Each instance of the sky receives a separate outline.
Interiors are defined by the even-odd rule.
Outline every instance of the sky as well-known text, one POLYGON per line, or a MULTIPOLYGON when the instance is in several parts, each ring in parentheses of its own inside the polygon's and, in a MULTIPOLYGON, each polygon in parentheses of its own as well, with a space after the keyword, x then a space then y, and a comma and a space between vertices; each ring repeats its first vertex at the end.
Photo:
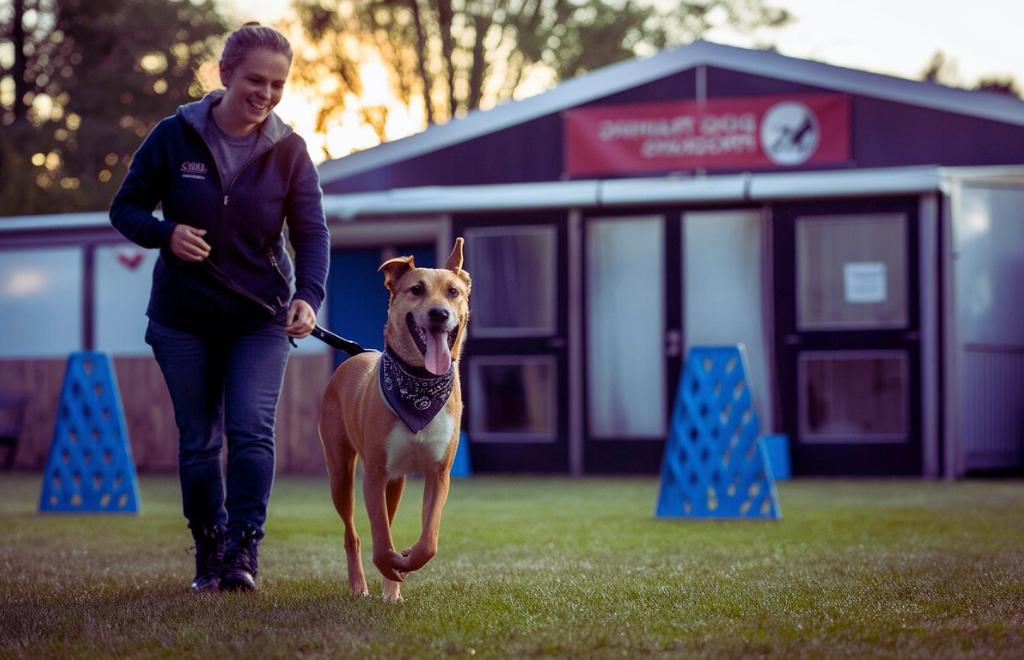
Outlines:
MULTIPOLYGON (((826 0, 765 0, 767 5, 787 9, 795 18, 787 27, 743 35, 725 27, 704 35, 706 40, 749 48, 772 42, 782 54, 821 61, 847 67, 917 79, 938 50, 955 64, 959 85, 972 86, 982 77, 1012 77, 1024 89, 1024 49, 1021 37, 1024 20, 1024 0, 826 0)), ((290 0, 221 0, 223 6, 237 17, 238 23, 255 19, 267 25, 290 14, 290 0)), ((322 139, 315 137, 308 99, 286 94, 277 112, 307 139, 316 162, 323 160, 322 139)), ((329 147, 334 156, 375 145, 377 139, 369 129, 352 128, 358 123, 354 118, 329 136, 329 147)), ((388 131, 390 140, 418 131, 422 118, 404 116, 396 107, 388 131)))

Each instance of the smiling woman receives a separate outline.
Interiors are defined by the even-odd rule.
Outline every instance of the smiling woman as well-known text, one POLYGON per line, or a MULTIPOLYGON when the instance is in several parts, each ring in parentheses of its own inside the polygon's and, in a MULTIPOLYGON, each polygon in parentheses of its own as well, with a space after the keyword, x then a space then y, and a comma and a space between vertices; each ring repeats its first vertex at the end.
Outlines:
MULTIPOLYGON (((135 155, 127 175, 111 206, 111 221, 125 236, 145 248, 159 248, 147 316, 146 342, 151 345, 169 390, 179 430, 179 467, 185 516, 197 545, 194 591, 256 588, 258 542, 262 539, 274 470, 276 409, 288 356, 288 337, 305 337, 312 329, 325 292, 328 244, 318 176, 303 141, 273 111, 282 97, 291 62, 291 46, 282 34, 268 27, 248 23, 228 37, 218 68, 223 86, 156 125, 135 155), (293 267, 282 236, 285 222, 296 259, 293 267), (221 450, 226 441, 229 458, 226 473, 221 464, 221 450), (162 205, 164 220, 152 216, 156 205, 162 205)), ((159 68, 160 61, 145 58, 141 65, 159 68)))

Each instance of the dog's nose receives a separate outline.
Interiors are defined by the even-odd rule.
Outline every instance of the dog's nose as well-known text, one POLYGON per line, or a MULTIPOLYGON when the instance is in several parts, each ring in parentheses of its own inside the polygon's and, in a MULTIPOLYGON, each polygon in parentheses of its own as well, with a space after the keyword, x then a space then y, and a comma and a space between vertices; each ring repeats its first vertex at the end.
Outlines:
POLYGON ((447 309, 440 307, 433 307, 428 310, 428 319, 432 322, 438 323, 445 322, 449 319, 450 313, 447 309))

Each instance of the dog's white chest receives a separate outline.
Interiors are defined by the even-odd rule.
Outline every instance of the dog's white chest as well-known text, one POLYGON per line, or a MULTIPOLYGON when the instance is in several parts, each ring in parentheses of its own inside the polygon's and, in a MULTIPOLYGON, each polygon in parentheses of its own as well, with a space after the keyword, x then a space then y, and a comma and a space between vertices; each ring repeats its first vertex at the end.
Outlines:
POLYGON ((395 478, 402 475, 426 470, 440 463, 444 458, 454 433, 454 419, 446 409, 441 409, 431 422, 417 433, 412 433, 404 423, 397 419, 387 438, 387 466, 389 478, 395 478))

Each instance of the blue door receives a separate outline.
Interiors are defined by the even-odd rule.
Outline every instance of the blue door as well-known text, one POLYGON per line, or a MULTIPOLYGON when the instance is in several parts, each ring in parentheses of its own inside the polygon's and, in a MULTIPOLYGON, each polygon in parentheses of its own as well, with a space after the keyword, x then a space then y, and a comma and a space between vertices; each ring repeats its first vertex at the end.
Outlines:
MULTIPOLYGON (((332 250, 327 290, 327 308, 328 329, 367 348, 383 350, 383 331, 387 314, 388 295, 383 283, 383 275, 377 271, 381 263, 395 256, 413 255, 417 267, 436 267, 436 254, 434 245, 388 245, 366 248, 340 248, 332 250)), ((334 364, 340 364, 348 355, 335 350, 334 364)))

